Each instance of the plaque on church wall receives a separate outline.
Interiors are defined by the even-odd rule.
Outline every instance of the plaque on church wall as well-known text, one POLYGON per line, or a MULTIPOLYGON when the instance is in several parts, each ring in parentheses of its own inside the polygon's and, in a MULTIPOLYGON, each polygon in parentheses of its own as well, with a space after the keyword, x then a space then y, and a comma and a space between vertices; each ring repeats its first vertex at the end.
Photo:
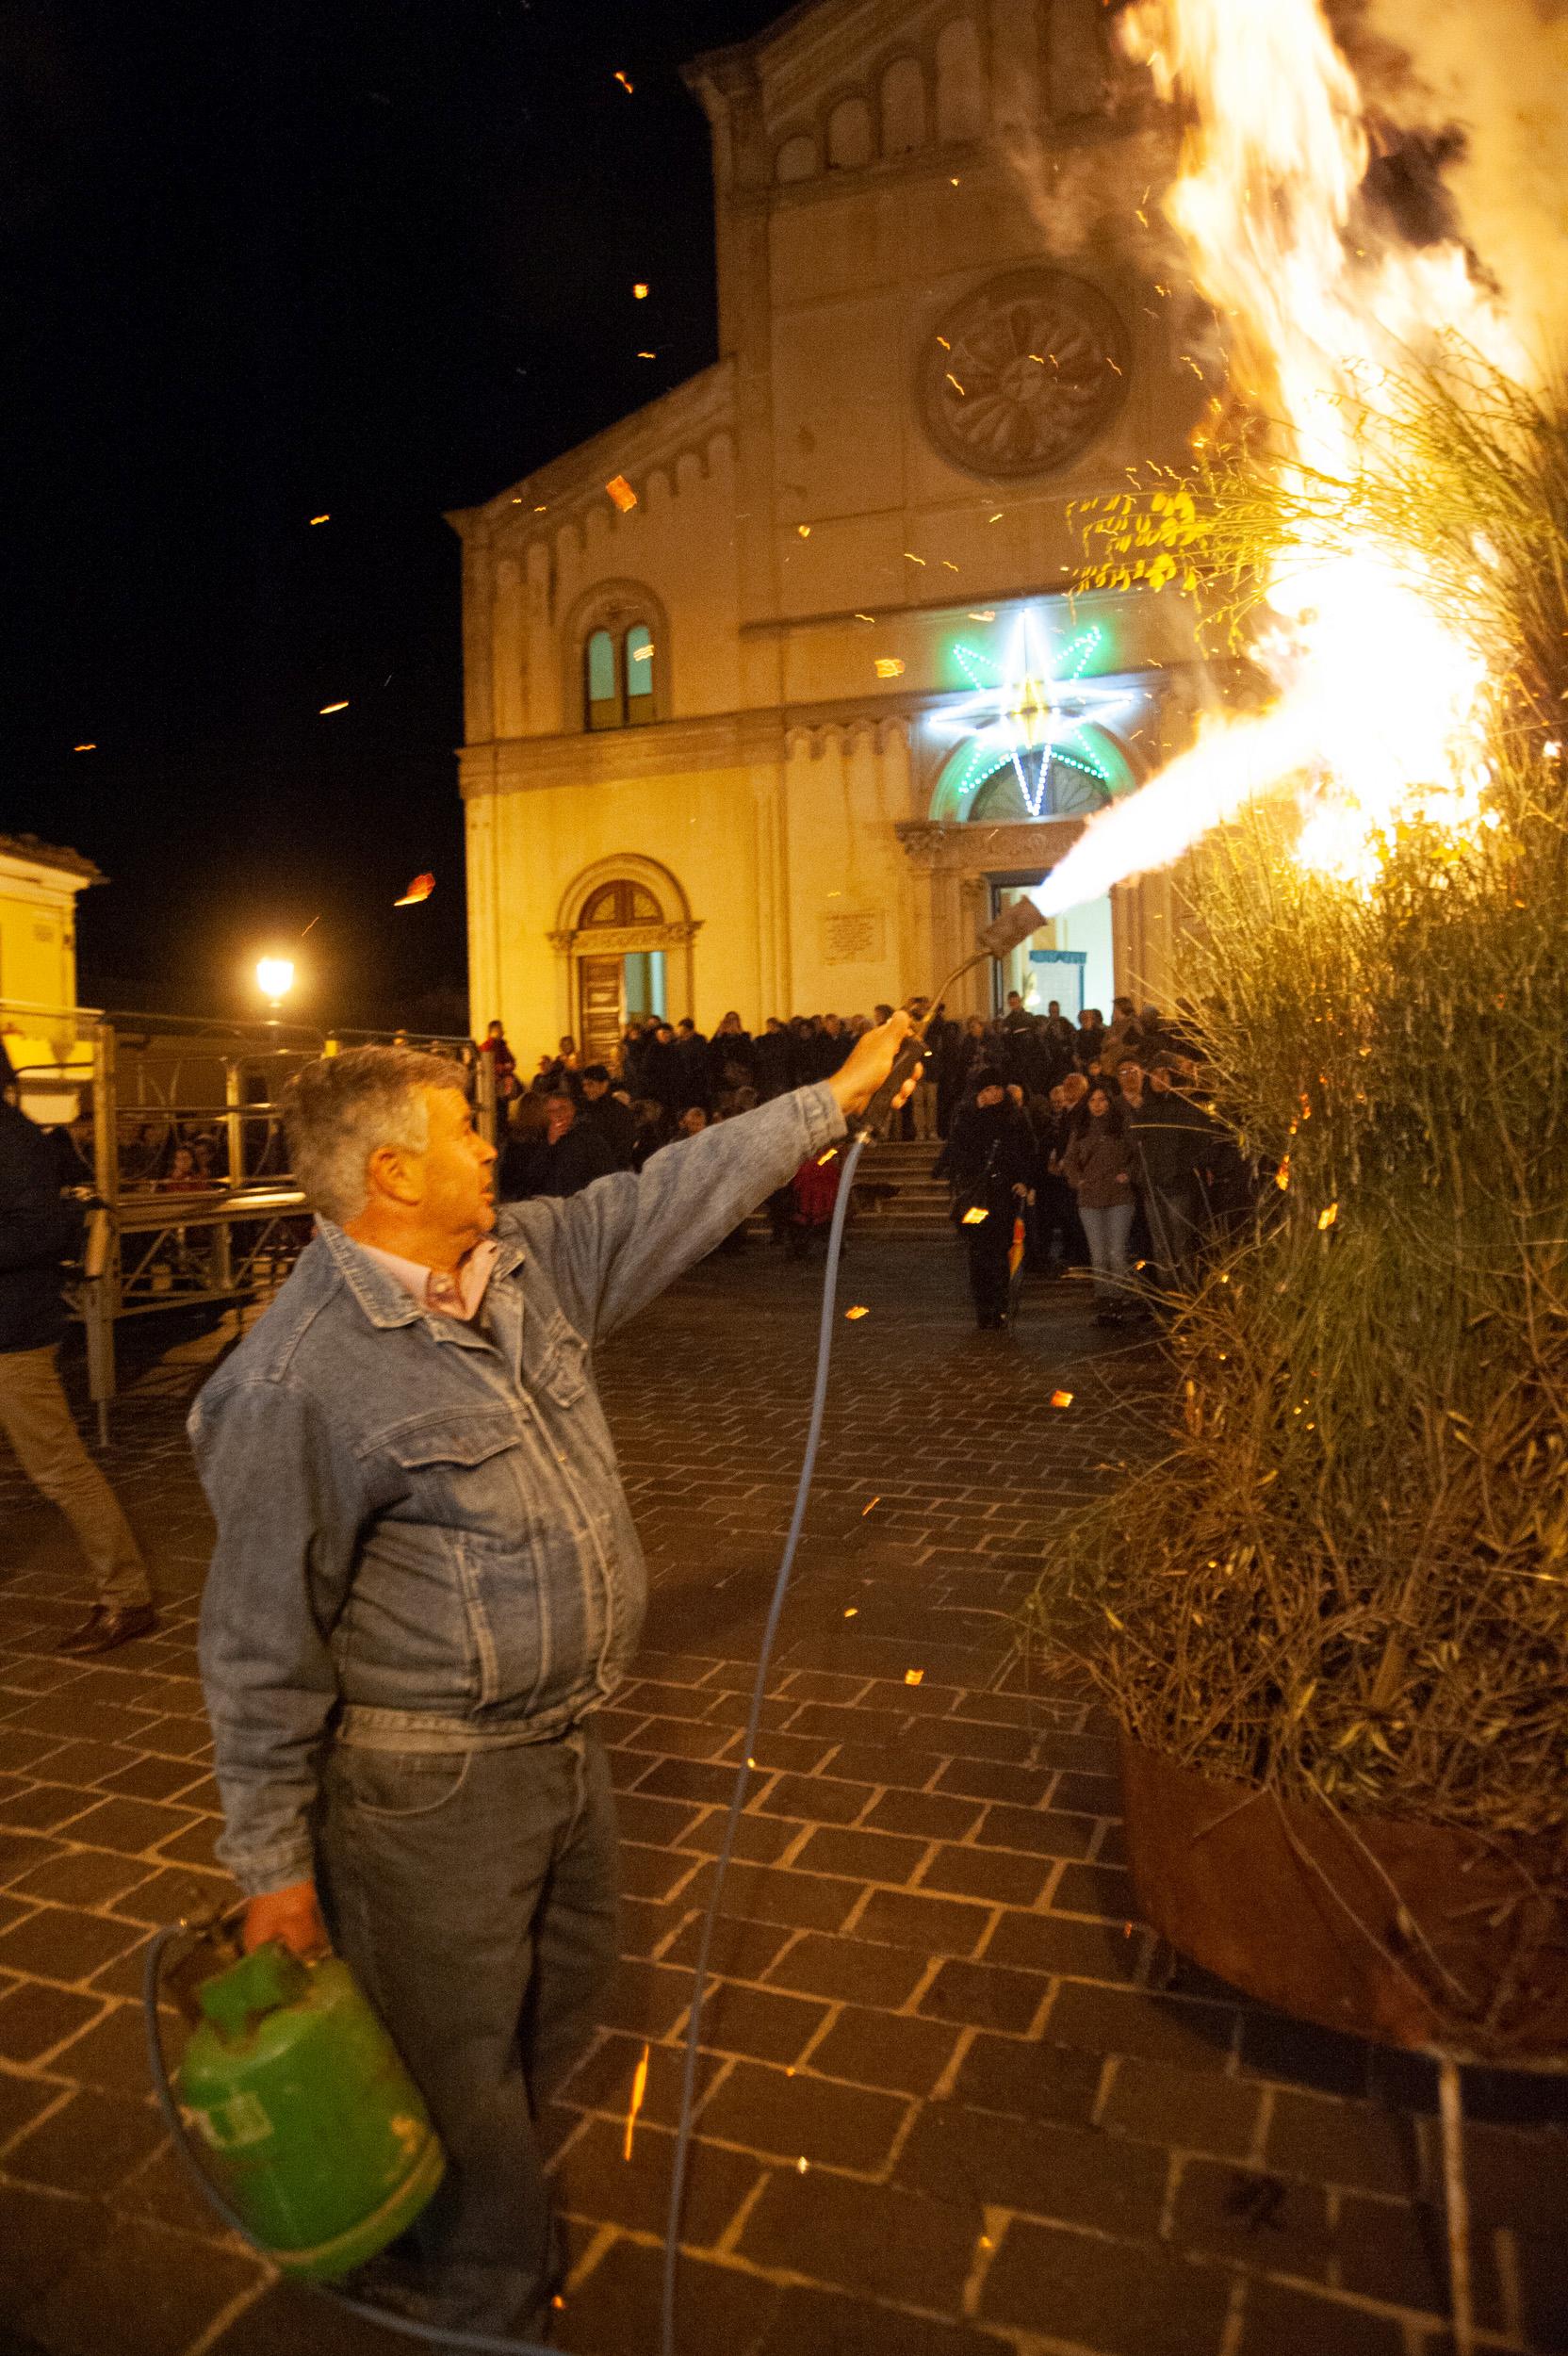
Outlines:
POLYGON ((1056 469, 1079 456, 1107 430, 1121 407, 1132 365, 1130 337, 1109 299, 1090 283, 1051 267, 1032 267, 1003 273, 964 298, 937 325, 920 360, 919 403, 926 429, 938 450, 967 472, 1018 478, 1056 469))
POLYGON ((822 962, 830 965, 881 961, 885 954, 885 913, 879 910, 836 911, 822 917, 822 962))

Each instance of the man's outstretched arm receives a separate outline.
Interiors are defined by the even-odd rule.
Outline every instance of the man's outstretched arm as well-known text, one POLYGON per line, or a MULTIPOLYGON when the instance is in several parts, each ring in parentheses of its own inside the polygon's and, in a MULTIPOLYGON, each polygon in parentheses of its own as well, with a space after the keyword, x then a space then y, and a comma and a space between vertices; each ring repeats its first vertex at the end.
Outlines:
MULTIPOLYGON (((848 1119, 865 1107, 889 1073, 910 1022, 903 1012, 862 1038, 836 1074, 677 1143, 651 1157, 641 1177, 618 1172, 566 1201, 521 1203, 504 1220, 548 1265, 566 1311, 590 1340, 620 1326, 717 1244, 792 1174, 809 1153, 825 1152, 844 1136, 848 1119)), ((911 1076, 897 1099, 902 1104, 915 1084, 911 1076)))

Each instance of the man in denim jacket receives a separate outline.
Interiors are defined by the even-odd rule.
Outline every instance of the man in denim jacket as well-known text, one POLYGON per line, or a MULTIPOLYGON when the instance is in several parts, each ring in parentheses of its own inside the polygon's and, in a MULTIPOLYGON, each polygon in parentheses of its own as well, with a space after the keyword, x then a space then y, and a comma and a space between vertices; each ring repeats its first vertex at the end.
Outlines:
POLYGON ((318 1213, 318 1232, 270 1309, 201 1392, 188 1429, 218 1530, 201 1618, 201 1664, 226 1827, 218 1851, 246 1894, 245 1947, 277 1937, 303 1955, 332 1940, 358 1973, 426 2099, 449 2156, 444 2184, 373 2281, 437 2327, 541 2331, 560 2268, 532 2112, 580 2052, 616 1951, 616 1841, 606 1762, 591 1726, 634 1657, 645 1601, 645 1570, 588 1359, 593 1344, 633 1316, 843 1129, 889 1073, 906 1017, 866 1036, 839 1072, 569 1197, 494 1207, 491 1148, 474 1130, 458 1066, 407 1050, 365 1048, 308 1066, 292 1085, 286 1121, 293 1168, 318 1213))

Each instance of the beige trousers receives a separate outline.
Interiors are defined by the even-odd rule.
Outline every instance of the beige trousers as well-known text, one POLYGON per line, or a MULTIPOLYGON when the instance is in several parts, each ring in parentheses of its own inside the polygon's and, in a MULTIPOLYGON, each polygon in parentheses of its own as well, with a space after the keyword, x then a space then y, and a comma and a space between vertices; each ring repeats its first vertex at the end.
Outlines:
POLYGON ((112 1607, 133 1606, 152 1600, 146 1564, 114 1493, 83 1445, 60 1381, 53 1347, 0 1352, 0 1431, 9 1442, 24 1473, 71 1522, 85 1553, 100 1603, 112 1607))

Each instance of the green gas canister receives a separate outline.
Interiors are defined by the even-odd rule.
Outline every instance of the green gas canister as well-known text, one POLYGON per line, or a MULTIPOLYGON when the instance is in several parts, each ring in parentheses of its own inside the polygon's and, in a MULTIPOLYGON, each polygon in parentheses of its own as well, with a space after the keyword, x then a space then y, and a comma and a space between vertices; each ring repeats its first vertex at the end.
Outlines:
POLYGON ((319 2280, 333 2280, 373 2256, 416 2217, 441 2182, 446 2159, 423 2102, 348 1965, 335 1955, 306 1963, 274 1940, 262 1945, 195 1988, 200 2015, 177 2071, 177 2090, 212 2153, 213 2174, 231 2207, 285 2271, 319 2280))

